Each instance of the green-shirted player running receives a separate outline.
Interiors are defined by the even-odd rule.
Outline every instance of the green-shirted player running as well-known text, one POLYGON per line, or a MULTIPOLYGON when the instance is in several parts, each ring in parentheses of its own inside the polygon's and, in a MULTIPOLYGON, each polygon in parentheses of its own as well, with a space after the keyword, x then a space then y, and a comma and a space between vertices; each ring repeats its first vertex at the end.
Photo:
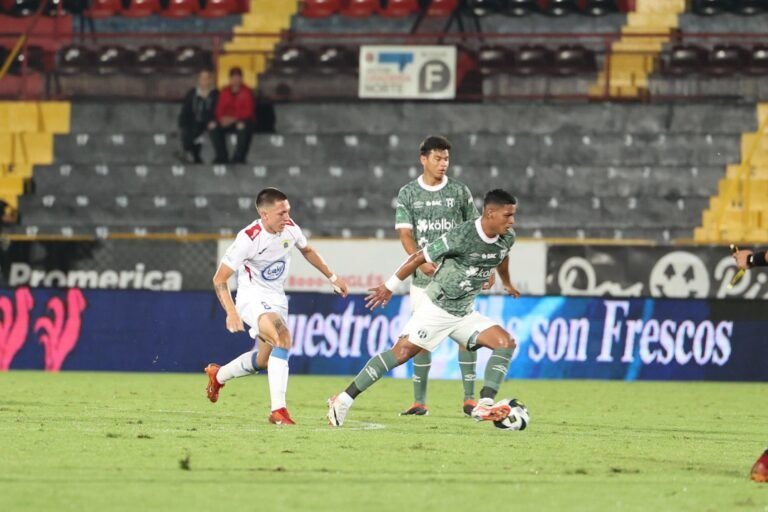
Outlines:
MULTIPOLYGON (((479 216, 470 191, 466 185, 446 175, 448 170, 451 146, 448 140, 439 136, 429 136, 420 144, 420 162, 423 168, 423 174, 405 185, 399 191, 395 216, 395 227, 399 232, 401 242, 408 255, 416 253, 453 228, 468 220, 473 220, 479 216)), ((413 368, 414 403, 400 415, 428 415, 428 408, 426 404, 428 376, 431 365, 431 352, 423 350, 414 357, 413 368)), ((476 404, 474 394, 477 354, 466 350, 459 344, 459 361, 464 391, 463 412, 469 415, 476 404)), ((414 272, 410 289, 411 307, 412 312, 423 302, 426 288, 436 268, 435 264, 426 262, 414 272)))
POLYGON ((520 294, 509 280, 508 253, 515 240, 513 228, 517 207, 517 199, 504 190, 496 189, 487 193, 484 199, 483 216, 473 221, 467 221, 443 235, 423 249, 409 256, 406 261, 387 282, 373 288, 367 298, 367 306, 371 309, 386 305, 397 288, 425 262, 436 263, 437 268, 426 288, 427 299, 414 311, 393 348, 371 358, 345 391, 329 399, 328 421, 331 426, 341 426, 356 397, 394 368, 406 362, 422 350, 434 351, 448 335, 472 352, 484 346, 494 351, 486 367, 484 384, 478 403, 470 415, 477 420, 501 421, 512 409, 504 402, 494 404, 494 399, 506 375, 516 344, 512 336, 493 320, 473 311, 474 300, 492 273, 497 271, 505 290, 517 298, 520 294))

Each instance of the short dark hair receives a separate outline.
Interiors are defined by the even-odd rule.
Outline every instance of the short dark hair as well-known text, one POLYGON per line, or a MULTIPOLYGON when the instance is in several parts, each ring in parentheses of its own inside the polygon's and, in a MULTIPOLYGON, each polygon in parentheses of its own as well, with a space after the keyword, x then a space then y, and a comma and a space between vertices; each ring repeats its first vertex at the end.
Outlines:
POLYGON ((243 76, 243 72, 241 68, 236 66, 229 69, 229 77, 231 77, 235 75, 237 75, 241 77, 243 76))
POLYGON ((272 187, 269 187, 262 190, 257 194, 256 201, 256 205, 257 209, 270 206, 279 201, 287 200, 288 198, 284 193, 277 189, 272 187))
POLYGON ((484 207, 487 207, 489 205, 506 205, 508 204, 517 205, 518 202, 516 197, 510 193, 502 189, 494 189, 487 192, 484 198, 484 207))
POLYGON ((451 144, 445 137, 441 136, 430 135, 420 144, 419 151, 422 156, 428 156, 432 150, 451 150, 451 144))

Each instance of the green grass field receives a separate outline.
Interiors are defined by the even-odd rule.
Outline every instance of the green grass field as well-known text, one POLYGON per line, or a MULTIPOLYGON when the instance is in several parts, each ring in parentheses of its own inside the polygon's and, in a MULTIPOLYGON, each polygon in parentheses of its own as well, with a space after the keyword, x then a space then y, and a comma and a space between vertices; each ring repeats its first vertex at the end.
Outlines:
POLYGON ((411 382, 386 379, 360 397, 343 429, 332 429, 324 423, 325 399, 348 383, 349 378, 293 377, 289 388, 289 406, 300 426, 276 427, 266 423, 269 406, 266 377, 260 376, 231 381, 217 404, 209 404, 204 395, 205 375, 64 373, 14 372, 0 374, 0 510, 101 510, 228 511, 232 510, 311 511, 458 511, 499 509, 521 511, 768 511, 768 486, 748 480, 750 466, 768 442, 766 384, 640 383, 593 381, 508 381, 500 394, 524 399, 531 411, 531 423, 525 432, 500 432, 489 423, 477 424, 460 414, 460 382, 432 380, 430 387, 431 414, 427 417, 398 417, 397 412, 410 403, 411 382))

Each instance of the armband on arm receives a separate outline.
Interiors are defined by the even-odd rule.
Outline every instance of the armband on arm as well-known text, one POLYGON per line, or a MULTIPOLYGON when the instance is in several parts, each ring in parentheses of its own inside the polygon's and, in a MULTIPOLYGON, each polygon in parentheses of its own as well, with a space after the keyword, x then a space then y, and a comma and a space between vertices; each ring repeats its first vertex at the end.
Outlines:
POLYGON ((766 251, 762 251, 760 252, 756 252, 750 255, 747 260, 747 264, 749 268, 756 267, 763 267, 768 266, 768 262, 766 260, 766 251))

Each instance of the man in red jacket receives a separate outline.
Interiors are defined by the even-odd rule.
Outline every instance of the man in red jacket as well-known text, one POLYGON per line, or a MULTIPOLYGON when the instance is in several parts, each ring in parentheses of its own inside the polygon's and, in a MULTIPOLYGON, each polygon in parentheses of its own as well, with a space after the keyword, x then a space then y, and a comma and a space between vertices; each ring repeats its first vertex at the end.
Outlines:
POLYGON ((243 84, 242 71, 239 67, 232 67, 229 72, 230 84, 221 89, 216 106, 215 117, 215 126, 211 131, 211 137, 215 152, 215 158, 214 163, 223 164, 230 162, 228 155, 225 134, 236 133, 236 144, 232 163, 244 163, 249 149, 255 118, 255 104, 253 92, 250 88, 243 84))

